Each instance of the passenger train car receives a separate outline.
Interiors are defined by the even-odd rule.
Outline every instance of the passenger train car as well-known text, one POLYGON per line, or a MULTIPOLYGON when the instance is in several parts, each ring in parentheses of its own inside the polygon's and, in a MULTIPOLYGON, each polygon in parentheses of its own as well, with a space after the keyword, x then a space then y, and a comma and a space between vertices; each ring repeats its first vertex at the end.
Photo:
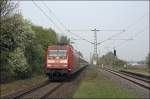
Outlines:
POLYGON ((52 46, 48 46, 48 47, 45 54, 45 62, 44 67, 46 75, 50 76, 49 77, 49 78, 56 77, 62 77, 62 76, 64 77, 69 76, 73 73, 77 71, 88 64, 84 59, 82 59, 78 52, 75 50, 74 49, 71 45, 50 45, 52 46))

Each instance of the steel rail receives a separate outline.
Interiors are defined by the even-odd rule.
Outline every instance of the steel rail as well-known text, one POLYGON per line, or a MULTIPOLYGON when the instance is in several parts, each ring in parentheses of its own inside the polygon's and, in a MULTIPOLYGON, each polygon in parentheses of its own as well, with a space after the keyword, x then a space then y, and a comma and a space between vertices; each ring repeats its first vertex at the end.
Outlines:
POLYGON ((28 88, 17 91, 7 95, 1 97, 2 99, 6 99, 4 98, 9 99, 14 99, 19 98, 29 93, 39 89, 40 88, 41 88, 47 85, 48 83, 49 85, 49 80, 44 80, 46 81, 43 81, 35 85, 31 86, 28 88))
POLYGON ((137 74, 132 72, 126 71, 118 71, 121 73, 125 75, 130 76, 137 79, 141 80, 145 82, 150 83, 150 76, 143 75, 141 74, 137 74))
POLYGON ((150 90, 150 83, 148 82, 143 81, 145 80, 138 79, 130 75, 126 75, 117 71, 115 71, 111 69, 105 68, 106 69, 102 69, 109 72, 120 77, 125 79, 131 82, 132 82, 137 85, 147 89, 150 90))
POLYGON ((57 86, 53 86, 55 87, 53 88, 43 95, 41 95, 43 96, 39 98, 41 99, 45 99, 49 97, 47 96, 49 96, 60 88, 65 84, 63 83, 58 84, 57 86))

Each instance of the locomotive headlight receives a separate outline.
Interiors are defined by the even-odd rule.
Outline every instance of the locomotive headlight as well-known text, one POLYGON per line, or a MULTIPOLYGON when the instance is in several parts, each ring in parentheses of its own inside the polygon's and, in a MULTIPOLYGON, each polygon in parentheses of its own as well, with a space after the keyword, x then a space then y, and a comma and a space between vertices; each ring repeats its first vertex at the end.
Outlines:
POLYGON ((55 61, 53 60, 48 60, 48 63, 55 63, 55 61))
POLYGON ((66 65, 62 65, 65 67, 67 67, 67 63, 66 65))
POLYGON ((60 63, 67 63, 67 60, 61 60, 60 63))

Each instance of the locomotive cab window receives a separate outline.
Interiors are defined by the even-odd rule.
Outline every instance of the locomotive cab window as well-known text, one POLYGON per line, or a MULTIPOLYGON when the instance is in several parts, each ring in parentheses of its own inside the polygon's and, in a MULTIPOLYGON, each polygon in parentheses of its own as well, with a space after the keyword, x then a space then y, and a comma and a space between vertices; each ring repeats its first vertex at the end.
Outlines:
POLYGON ((66 56, 67 52, 67 50, 58 50, 58 56, 66 56))
POLYGON ((57 50, 49 50, 48 52, 48 56, 57 56, 57 50))
POLYGON ((48 56, 61 56, 65 57, 67 54, 67 50, 49 50, 48 52, 48 56))

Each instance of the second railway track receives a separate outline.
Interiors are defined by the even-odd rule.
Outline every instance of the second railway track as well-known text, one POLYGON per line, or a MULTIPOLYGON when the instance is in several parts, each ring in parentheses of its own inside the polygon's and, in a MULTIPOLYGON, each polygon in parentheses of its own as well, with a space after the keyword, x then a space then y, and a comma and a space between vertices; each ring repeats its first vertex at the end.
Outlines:
POLYGON ((132 82, 135 84, 145 88, 149 90, 150 90, 150 86, 149 79, 143 80, 144 79, 140 79, 140 77, 135 77, 134 75, 127 73, 125 73, 117 71, 111 69, 105 68, 102 69, 118 76, 120 76, 120 77, 132 82))

